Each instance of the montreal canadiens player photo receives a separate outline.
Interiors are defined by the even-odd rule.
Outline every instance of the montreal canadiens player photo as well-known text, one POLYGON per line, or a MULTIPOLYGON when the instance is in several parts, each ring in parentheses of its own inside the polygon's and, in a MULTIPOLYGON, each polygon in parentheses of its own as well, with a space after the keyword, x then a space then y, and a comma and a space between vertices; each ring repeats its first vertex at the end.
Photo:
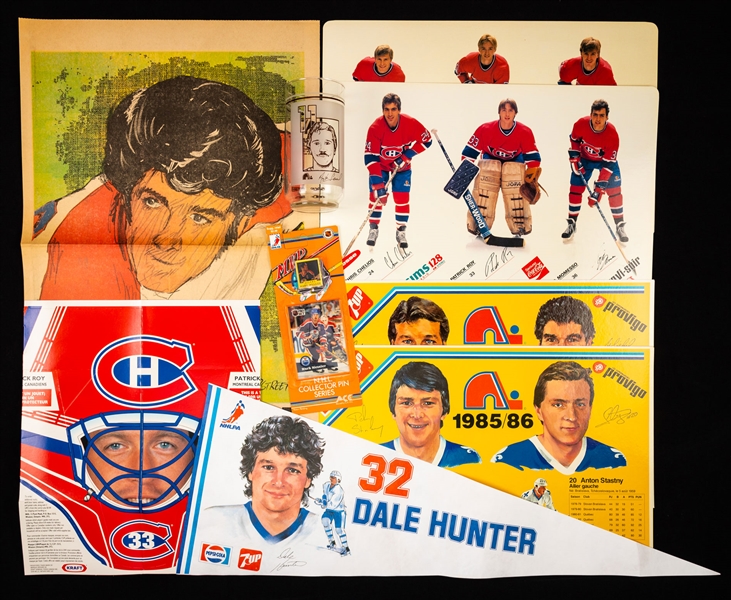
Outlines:
POLYGON ((488 33, 479 38, 477 46, 479 52, 471 52, 459 60, 455 68, 455 74, 461 83, 474 84, 504 84, 509 83, 510 73, 508 62, 505 58, 497 54, 497 39, 488 33))
POLYGON ((615 127, 609 121, 609 105, 604 99, 597 99, 591 106, 590 115, 575 122, 570 137, 569 159, 571 170, 569 197, 568 226, 562 235, 562 239, 571 239, 577 231, 577 223, 582 203, 582 196, 594 171, 599 173, 588 201, 590 208, 599 203, 605 194, 607 196, 619 241, 626 244, 629 240, 625 227, 620 167, 617 158, 619 147, 619 137, 615 127))
POLYGON ((534 399, 534 408, 543 426, 543 433, 502 448, 492 457, 491 462, 509 465, 522 471, 526 468, 536 470, 555 470, 564 475, 570 475, 590 468, 597 469, 625 467, 628 463, 622 451, 585 436, 590 421, 594 396, 594 385, 589 370, 572 361, 559 361, 551 365, 541 373, 535 388, 534 399))
POLYGON ((601 51, 601 41, 592 37, 587 37, 580 43, 580 56, 563 61, 559 68, 559 85, 569 85, 575 81, 577 85, 600 85, 617 86, 612 69, 608 62, 600 57, 601 51))
MULTIPOLYGON (((476 163, 480 171, 475 181, 473 196, 489 228, 493 226, 498 195, 501 189, 505 208, 505 217, 511 233, 516 236, 528 235, 532 230, 532 218, 530 206, 541 198, 538 183, 541 159, 532 130, 527 126, 514 120, 519 111, 515 99, 507 98, 500 102, 498 108, 499 119, 480 125, 471 137, 462 152, 462 158, 476 163)), ((467 230, 474 235, 478 235, 478 228, 472 215, 467 212, 467 230)))
POLYGON ((397 245, 401 248, 407 248, 406 231, 410 210, 409 200, 412 177, 411 162, 414 157, 431 146, 432 140, 429 131, 416 119, 406 114, 401 113, 401 99, 397 94, 389 93, 382 98, 382 116, 376 119, 369 128, 367 134, 364 160, 369 173, 369 232, 366 244, 374 247, 378 237, 382 211, 387 202, 388 192, 386 185, 390 178, 395 208, 396 236, 397 245))
POLYGON ((365 57, 357 64, 352 76, 354 81, 369 82, 405 82, 405 74, 399 65, 393 61, 393 49, 388 45, 378 45, 375 50, 373 57, 365 57))
POLYGON ((451 468, 469 464, 481 464, 481 457, 474 449, 446 440, 440 433, 443 418, 450 413, 450 401, 448 383, 441 371, 433 364, 425 362, 409 362, 397 370, 391 384, 389 398, 389 408, 399 430, 399 437, 381 445, 444 468, 451 468))

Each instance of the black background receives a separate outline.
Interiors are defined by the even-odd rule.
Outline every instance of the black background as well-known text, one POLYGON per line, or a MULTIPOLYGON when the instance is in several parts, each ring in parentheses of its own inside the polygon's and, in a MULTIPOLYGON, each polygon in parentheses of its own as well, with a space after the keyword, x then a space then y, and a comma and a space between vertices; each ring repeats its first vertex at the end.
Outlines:
MULTIPOLYGON (((39 2, 15 2, 3 10, 2 178, 0 230, 2 234, 2 341, 0 351, 2 393, 2 535, 0 571, 6 593, 27 598, 100 594, 104 597, 230 595, 258 598, 371 598, 407 596, 450 597, 482 593, 529 597, 633 597, 649 593, 689 593, 705 599, 723 583, 718 577, 633 578, 621 577, 547 577, 471 580, 438 577, 350 578, 125 576, 121 578, 78 576, 23 576, 17 502, 18 482, 23 290, 20 245, 22 214, 21 148, 17 18, 234 19, 310 19, 429 20, 649 21, 658 25, 660 98, 653 277, 656 281, 655 332, 655 485, 654 548, 717 571, 727 568, 729 552, 725 542, 731 496, 731 472, 728 446, 722 442, 728 428, 729 396, 724 356, 728 353, 728 321, 725 317, 729 210, 727 113, 729 101, 721 102, 721 85, 729 78, 728 51, 721 48, 720 14, 713 13, 708 2, 691 2, 678 9, 661 2, 583 2, 558 0, 497 2, 467 0, 439 5, 400 0, 376 0, 356 8, 341 1, 318 1, 216 4, 208 2, 176 7, 177 2, 59 2, 42 9, 39 2)), ((413 562, 438 565, 441 557, 420 554, 418 548, 411 549, 413 562)), ((422 45, 439 44, 439 39, 424 39, 422 45)))

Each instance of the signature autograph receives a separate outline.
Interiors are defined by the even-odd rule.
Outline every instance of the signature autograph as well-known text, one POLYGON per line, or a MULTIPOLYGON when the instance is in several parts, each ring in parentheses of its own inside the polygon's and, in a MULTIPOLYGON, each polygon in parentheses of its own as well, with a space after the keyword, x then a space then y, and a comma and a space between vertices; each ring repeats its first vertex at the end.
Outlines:
POLYGON ((383 425, 379 426, 375 424, 373 416, 369 417, 367 415, 367 410, 366 406, 362 406, 361 410, 348 415, 347 419, 352 419, 355 423, 352 428, 355 433, 359 433, 371 431, 379 431, 379 437, 382 435, 383 425))
POLYGON ((391 269, 393 269, 403 262, 413 254, 406 249, 394 247, 394 255, 395 259, 392 259, 389 252, 386 253, 384 260, 387 266, 391 269))
POLYGON ((300 567, 305 565, 308 563, 305 561, 297 560, 292 549, 288 548, 281 552, 277 558, 280 559, 285 559, 273 568, 272 572, 281 570, 285 568, 292 567, 300 567))
POLYGON ((597 262, 597 270, 600 271, 612 261, 617 257, 614 255, 610 256, 605 252, 598 257, 597 262))
POLYGON ((488 277, 502 266, 513 259, 513 253, 508 248, 504 248, 498 257, 498 252, 493 252, 489 255, 485 265, 485 276, 488 277))
POLYGON ((603 414, 605 421, 597 426, 599 426, 614 422, 619 425, 625 424, 626 420, 637 416, 638 412, 633 412, 632 409, 620 409, 619 404, 605 410, 603 414))

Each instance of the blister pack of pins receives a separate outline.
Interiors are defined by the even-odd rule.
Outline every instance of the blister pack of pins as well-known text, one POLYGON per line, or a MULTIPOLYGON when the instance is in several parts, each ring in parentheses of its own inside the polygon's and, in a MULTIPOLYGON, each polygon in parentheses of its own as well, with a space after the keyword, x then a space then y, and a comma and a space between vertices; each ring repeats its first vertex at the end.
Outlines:
POLYGON ((348 312, 339 235, 336 226, 283 233, 280 226, 267 227, 272 274, 283 346, 292 412, 300 414, 361 405, 361 399, 350 318, 348 312))

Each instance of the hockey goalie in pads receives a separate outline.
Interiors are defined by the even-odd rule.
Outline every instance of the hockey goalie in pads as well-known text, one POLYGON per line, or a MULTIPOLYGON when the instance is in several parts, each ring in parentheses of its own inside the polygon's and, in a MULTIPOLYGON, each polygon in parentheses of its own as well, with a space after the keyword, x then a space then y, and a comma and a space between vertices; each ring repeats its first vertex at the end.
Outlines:
MULTIPOLYGON (((500 189, 502 168, 501 162, 493 159, 482 159, 478 161, 479 172, 474 185, 473 195, 481 213, 485 220, 488 228, 492 228, 495 217, 495 209, 500 189)), ((474 235, 478 235, 478 227, 474 219, 468 210, 467 215, 467 228, 470 233, 474 235)))

